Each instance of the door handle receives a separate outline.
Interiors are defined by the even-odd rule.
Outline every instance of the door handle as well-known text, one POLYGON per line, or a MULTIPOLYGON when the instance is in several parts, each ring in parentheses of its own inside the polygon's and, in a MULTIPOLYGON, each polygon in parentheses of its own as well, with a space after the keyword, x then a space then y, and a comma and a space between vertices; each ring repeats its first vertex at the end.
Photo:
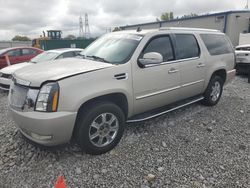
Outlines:
POLYGON ((180 71, 174 68, 172 68, 167 72, 170 74, 179 72, 180 71))
POLYGON ((201 63, 200 62, 197 66, 197 68, 205 67, 205 64, 201 63))

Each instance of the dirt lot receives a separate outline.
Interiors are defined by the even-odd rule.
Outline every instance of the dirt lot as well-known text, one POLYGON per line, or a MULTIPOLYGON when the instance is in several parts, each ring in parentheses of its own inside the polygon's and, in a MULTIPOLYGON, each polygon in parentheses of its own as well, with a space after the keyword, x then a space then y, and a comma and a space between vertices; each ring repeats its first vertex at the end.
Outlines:
POLYGON ((200 187, 250 187, 250 85, 245 77, 237 77, 235 81, 226 87, 220 103, 214 107, 205 107, 199 104, 195 104, 152 120, 137 124, 129 124, 119 145, 112 152, 99 156, 91 156, 80 152, 77 147, 69 144, 60 148, 46 149, 33 146, 26 141, 15 128, 14 123, 7 114, 7 93, 0 93, 0 187, 25 188, 53 187, 58 175, 65 175, 68 186, 72 188, 79 187, 169 187, 177 188, 200 187))

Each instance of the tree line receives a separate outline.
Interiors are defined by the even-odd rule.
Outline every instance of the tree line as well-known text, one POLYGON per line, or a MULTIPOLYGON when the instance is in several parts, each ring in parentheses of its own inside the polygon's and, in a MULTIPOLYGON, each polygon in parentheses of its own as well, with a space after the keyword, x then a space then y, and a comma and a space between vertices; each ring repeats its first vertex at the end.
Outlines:
POLYGON ((172 12, 165 12, 161 14, 160 18, 156 18, 156 21, 169 21, 175 19, 189 18, 198 16, 198 14, 194 13, 187 14, 180 17, 176 16, 178 17, 174 17, 174 13, 172 12))
MULTIPOLYGON (((31 41, 31 39, 30 38, 26 36, 17 35, 13 37, 12 40, 13 41, 31 41)), ((72 40, 76 39, 80 39, 80 38, 75 36, 75 35, 70 34, 65 37, 63 38, 66 39, 72 40)))

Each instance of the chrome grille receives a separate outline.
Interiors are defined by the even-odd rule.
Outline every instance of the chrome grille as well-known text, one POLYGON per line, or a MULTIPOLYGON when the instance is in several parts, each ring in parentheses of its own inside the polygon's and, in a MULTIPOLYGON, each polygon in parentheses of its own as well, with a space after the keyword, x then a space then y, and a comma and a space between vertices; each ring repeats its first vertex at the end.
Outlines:
POLYGON ((15 108, 22 109, 25 103, 27 95, 28 89, 29 88, 25 87, 19 85, 13 84, 10 90, 10 105, 15 108))

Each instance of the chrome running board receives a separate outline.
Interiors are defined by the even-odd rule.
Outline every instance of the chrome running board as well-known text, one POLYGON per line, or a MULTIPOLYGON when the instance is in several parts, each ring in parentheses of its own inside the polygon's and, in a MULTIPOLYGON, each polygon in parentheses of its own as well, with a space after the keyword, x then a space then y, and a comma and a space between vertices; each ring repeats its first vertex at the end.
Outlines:
POLYGON ((200 96, 197 98, 192 98, 192 100, 185 100, 188 101, 188 102, 180 104, 174 107, 173 106, 169 108, 169 105, 165 107, 161 107, 161 108, 157 110, 153 110, 156 112, 147 112, 134 116, 130 119, 127 120, 127 123, 132 123, 144 121, 157 117, 162 115, 173 111, 184 107, 192 104, 202 100, 205 98, 200 96))

